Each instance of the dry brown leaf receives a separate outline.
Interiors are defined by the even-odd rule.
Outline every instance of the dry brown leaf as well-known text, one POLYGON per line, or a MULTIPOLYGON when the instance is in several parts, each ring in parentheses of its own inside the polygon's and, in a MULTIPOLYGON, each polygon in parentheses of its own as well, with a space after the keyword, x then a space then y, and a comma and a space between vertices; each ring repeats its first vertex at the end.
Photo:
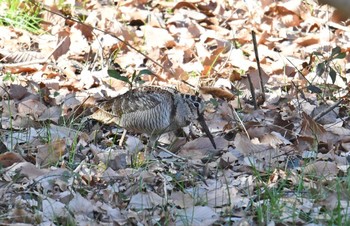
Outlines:
POLYGON ((71 40, 69 36, 70 36, 70 31, 67 27, 62 27, 58 33, 58 38, 61 42, 62 39, 63 41, 59 47, 55 50, 53 54, 53 58, 56 60, 60 57, 67 53, 68 52, 71 45, 71 40))
POLYGON ((204 86, 200 87, 200 91, 204 94, 210 94, 214 96, 215 97, 225 99, 229 101, 235 99, 235 95, 231 92, 228 90, 224 88, 208 87, 202 87, 204 86))
POLYGON ((316 136, 322 136, 326 131, 323 127, 323 126, 314 121, 311 117, 304 112, 302 113, 303 119, 301 127, 301 134, 305 135, 316 136))
POLYGON ((25 161, 22 156, 21 157, 18 153, 10 152, 6 152, 2 154, 0 154, 0 166, 5 168, 10 166, 16 163, 23 162, 25 161))
POLYGON ((294 42, 300 46, 304 47, 309 46, 311 45, 320 43, 320 39, 318 34, 309 34, 306 36, 297 38, 294 42))
POLYGON ((186 1, 186 2, 184 1, 180 1, 182 2, 178 2, 173 8, 173 10, 184 8, 187 8, 198 11, 198 9, 193 3, 186 1))
POLYGON ((35 65, 30 66, 32 67, 27 66, 29 67, 23 66, 11 67, 7 68, 6 66, 4 70, 7 72, 9 72, 13 74, 27 73, 30 74, 35 72, 38 71, 37 66, 35 65))
POLYGON ((208 77, 212 72, 216 64, 219 64, 217 63, 221 62, 221 56, 225 50, 225 48, 223 47, 219 47, 211 53, 210 57, 205 58, 204 62, 203 63, 204 70, 202 72, 202 76, 208 77))

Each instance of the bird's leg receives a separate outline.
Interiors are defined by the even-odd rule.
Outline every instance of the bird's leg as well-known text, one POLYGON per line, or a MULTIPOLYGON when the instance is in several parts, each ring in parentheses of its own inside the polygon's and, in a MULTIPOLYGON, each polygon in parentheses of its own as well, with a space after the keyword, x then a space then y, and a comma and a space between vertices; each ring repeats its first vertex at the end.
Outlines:
POLYGON ((123 132, 122 136, 119 142, 119 146, 122 146, 124 142, 127 131, 127 130, 124 129, 123 132))
POLYGON ((213 137, 209 130, 209 129, 205 121, 203 114, 199 112, 199 111, 197 108, 198 114, 198 119, 197 119, 201 126, 204 131, 208 137, 214 148, 215 149, 216 149, 216 145, 213 137))

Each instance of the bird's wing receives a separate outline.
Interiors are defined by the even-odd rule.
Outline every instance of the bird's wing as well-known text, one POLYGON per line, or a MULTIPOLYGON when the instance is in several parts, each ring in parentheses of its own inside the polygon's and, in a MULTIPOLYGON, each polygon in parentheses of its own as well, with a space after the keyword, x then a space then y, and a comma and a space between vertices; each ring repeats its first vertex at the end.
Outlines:
MULTIPOLYGON (((106 101, 103 101, 97 104, 97 107, 101 110, 109 114, 119 118, 124 114, 126 114, 138 111, 140 112, 149 110, 156 107, 167 99, 172 100, 172 96, 170 92, 161 89, 159 90, 139 89, 135 89, 127 92, 126 93, 106 101)), ((171 102, 167 104, 172 104, 171 102)))

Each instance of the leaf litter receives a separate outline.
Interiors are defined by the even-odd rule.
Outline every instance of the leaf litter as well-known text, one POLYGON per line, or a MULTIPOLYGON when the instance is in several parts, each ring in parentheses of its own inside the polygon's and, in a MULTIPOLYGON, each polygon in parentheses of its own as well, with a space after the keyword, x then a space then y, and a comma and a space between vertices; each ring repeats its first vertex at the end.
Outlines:
MULTIPOLYGON (((116 6, 90 1, 83 6, 75 2, 68 12, 73 18, 78 15, 83 16, 89 27, 44 10, 42 27, 47 33, 38 36, 17 28, 2 26, 0 34, 1 86, 0 202, 1 220, 4 224, 24 223, 31 224, 62 224, 73 222, 83 225, 97 224, 102 225, 165 225, 294 224, 333 225, 335 213, 342 224, 348 222, 349 200, 348 186, 349 144, 348 90, 349 74, 349 21, 340 17, 337 10, 311 1, 194 1, 180 2, 158 1, 154 2, 138 1, 119 2, 116 6), (142 155, 147 139, 142 135, 132 134, 122 135, 122 130, 113 125, 98 123, 90 117, 95 110, 96 101, 114 97, 128 90, 130 84, 140 84, 178 87, 179 91, 193 94, 198 93, 206 102, 205 118, 217 145, 216 150, 195 124, 185 129, 179 134, 165 134, 159 140, 160 147, 146 156, 142 155), (259 101, 259 109, 254 108, 251 92, 261 92, 261 84, 268 90, 259 101), (261 68, 257 67, 251 32, 256 32, 261 68), (109 76, 107 63, 114 53, 113 64, 118 80, 109 76), (146 68, 150 73, 141 73, 146 68)), ((47 5, 48 9, 63 14, 55 5, 47 5)))

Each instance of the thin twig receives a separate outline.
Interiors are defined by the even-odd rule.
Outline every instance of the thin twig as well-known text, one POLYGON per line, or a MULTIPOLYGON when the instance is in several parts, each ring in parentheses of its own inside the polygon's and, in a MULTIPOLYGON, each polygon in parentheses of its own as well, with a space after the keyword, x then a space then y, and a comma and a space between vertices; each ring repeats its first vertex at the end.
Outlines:
POLYGON ((179 156, 171 152, 165 148, 160 146, 156 147, 158 148, 170 155, 176 158, 180 159, 184 161, 187 161, 187 159, 179 156))
POLYGON ((261 68, 260 63, 258 51, 257 45, 255 32, 253 30, 252 33, 252 37, 254 49, 255 56, 257 64, 259 77, 260 79, 260 87, 262 94, 265 100, 265 93, 263 81, 261 68))
POLYGON ((331 111, 336 107, 340 105, 343 101, 342 99, 338 100, 337 102, 330 106, 326 109, 321 112, 314 117, 312 118, 316 121, 317 121, 325 115, 331 111))
POLYGON ((257 104, 255 93, 255 89, 253 84, 251 80, 251 78, 248 72, 247 76, 249 84, 250 89, 253 102, 254 106, 255 111, 256 110, 258 109, 257 104))
POLYGON ((229 105, 231 109, 234 114, 235 118, 238 120, 241 125, 241 126, 245 132, 249 140, 250 138, 249 133, 247 131, 242 120, 240 118, 235 109, 230 105, 229 105))

